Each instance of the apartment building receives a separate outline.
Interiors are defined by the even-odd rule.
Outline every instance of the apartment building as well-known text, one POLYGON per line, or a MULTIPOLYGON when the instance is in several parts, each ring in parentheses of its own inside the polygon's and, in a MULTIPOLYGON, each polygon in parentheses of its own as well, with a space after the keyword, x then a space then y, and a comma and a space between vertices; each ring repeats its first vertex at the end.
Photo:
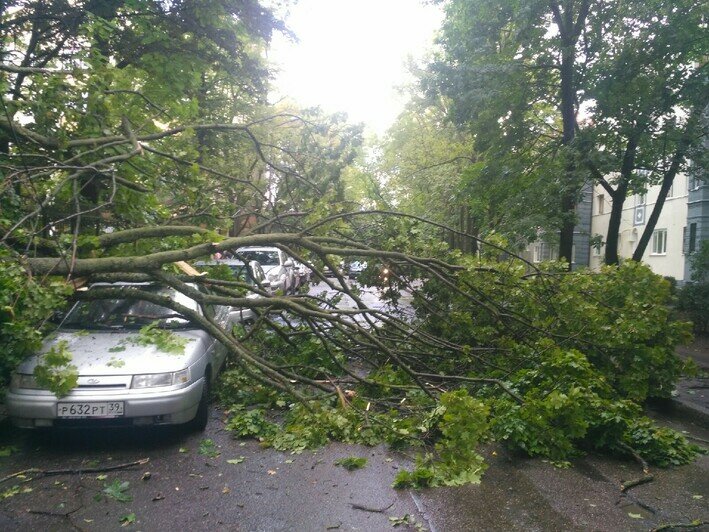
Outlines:
MULTIPOLYGON (((681 174, 676 176, 650 240, 642 259, 655 273, 675 278, 680 284, 690 278, 688 257, 699 247, 701 240, 709 240, 709 184, 695 177, 681 174)), ((619 254, 620 258, 630 258, 633 254, 656 202, 660 187, 656 185, 649 188, 645 194, 636 194, 627 198, 624 205, 618 237, 619 254)), ((593 195, 591 219, 591 234, 595 237, 600 236, 605 242, 611 209, 611 198, 601 186, 597 185, 593 187, 593 195)), ((604 261, 605 246, 591 247, 589 265, 591 269, 598 270, 604 261)))

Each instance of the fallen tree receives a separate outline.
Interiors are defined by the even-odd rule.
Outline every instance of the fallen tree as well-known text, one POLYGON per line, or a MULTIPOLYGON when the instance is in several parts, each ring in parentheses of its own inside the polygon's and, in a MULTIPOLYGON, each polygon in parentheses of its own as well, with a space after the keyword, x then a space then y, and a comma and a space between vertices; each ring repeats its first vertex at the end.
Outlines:
MULTIPOLYGON (((498 259, 499 249, 482 241, 483 257, 450 252, 427 257, 372 246, 344 229, 345 214, 329 221, 339 226, 337 238, 315 234, 306 228, 297 233, 254 234, 212 241, 213 234, 196 234, 190 238, 211 240, 178 249, 137 256, 112 256, 111 245, 90 251, 96 256, 71 262, 49 257, 24 258, 28 272, 44 275, 81 276, 89 281, 148 280, 169 285, 201 303, 251 308, 259 315, 254 325, 233 331, 223 330, 204 316, 136 288, 98 288, 75 293, 76 298, 136 297, 162 304, 190 317, 229 349, 231 367, 224 377, 219 396, 232 412, 227 426, 239 436, 257 437, 280 449, 299 450, 335 439, 370 444, 385 442, 395 446, 426 444, 415 471, 402 473, 396 483, 402 487, 476 482, 486 467, 475 448, 491 438, 530 455, 544 456, 561 463, 589 449, 626 455, 664 466, 686 463, 699 450, 674 431, 656 426, 642 414, 642 404, 648 397, 668 397, 684 368, 673 349, 689 337, 688 324, 672 321, 668 307, 669 283, 635 262, 596 273, 568 272, 553 263, 538 269, 518 258, 498 259), (261 290, 257 299, 244 297, 247 286, 230 280, 176 273, 171 263, 254 244, 278 246, 299 259, 309 261, 326 294, 271 295, 261 290), (360 286, 346 281, 332 262, 331 257, 366 257, 369 265, 360 280, 394 296, 387 307, 369 309, 360 296, 360 286), (321 265, 329 265, 337 276, 324 277, 321 265), (383 282, 378 273, 386 266, 392 275, 383 282), (272 413, 281 410, 282 425, 272 421, 272 413), (343 297, 352 303, 337 306, 343 297)), ((111 234, 118 248, 135 239, 161 238, 171 230, 164 227, 159 234, 145 230, 111 234)), ((371 221, 389 214, 370 213, 371 221)))

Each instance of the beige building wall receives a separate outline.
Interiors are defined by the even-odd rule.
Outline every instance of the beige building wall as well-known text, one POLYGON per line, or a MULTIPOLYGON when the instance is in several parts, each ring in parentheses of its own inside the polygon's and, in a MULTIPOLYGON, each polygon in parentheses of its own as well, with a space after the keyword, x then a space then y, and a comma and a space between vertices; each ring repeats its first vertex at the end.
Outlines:
MULTIPOLYGON (((677 175, 672 190, 666 200, 654 232, 654 237, 650 240, 642 259, 657 274, 673 277, 679 281, 684 281, 685 264, 684 245, 687 214, 688 184, 686 175, 677 175)), ((635 250, 657 199, 660 185, 651 186, 645 196, 636 194, 628 197, 624 205, 619 233, 619 257, 630 258, 635 250)), ((611 199, 605 190, 597 184, 593 191, 593 204, 591 228, 592 236, 601 235, 605 243, 611 208, 611 199)), ((605 246, 600 251, 592 249, 590 267, 597 271, 603 263, 605 254, 605 246)))

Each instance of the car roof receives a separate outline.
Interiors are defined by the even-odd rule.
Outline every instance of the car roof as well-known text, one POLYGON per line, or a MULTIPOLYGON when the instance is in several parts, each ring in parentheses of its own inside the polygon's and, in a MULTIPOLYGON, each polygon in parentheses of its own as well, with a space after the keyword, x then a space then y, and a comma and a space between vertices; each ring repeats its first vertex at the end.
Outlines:
MULTIPOLYGON (((149 281, 132 282, 126 281, 119 281, 115 282, 94 282, 87 286, 77 289, 81 291, 89 290, 94 287, 99 288, 108 288, 112 287, 116 288, 121 287, 133 287, 138 288, 155 286, 167 289, 178 290, 165 284, 159 282, 149 281)), ((186 284, 193 288, 199 288, 196 284, 191 282, 186 284)))
POLYGON ((249 246, 245 247, 241 247, 235 250, 235 253, 238 253, 242 251, 279 251, 279 248, 278 248, 274 246, 249 246))
POLYGON ((195 266, 213 266, 217 265, 238 266, 244 266, 247 264, 243 261, 238 259, 216 259, 209 261, 200 261, 195 263, 195 266))

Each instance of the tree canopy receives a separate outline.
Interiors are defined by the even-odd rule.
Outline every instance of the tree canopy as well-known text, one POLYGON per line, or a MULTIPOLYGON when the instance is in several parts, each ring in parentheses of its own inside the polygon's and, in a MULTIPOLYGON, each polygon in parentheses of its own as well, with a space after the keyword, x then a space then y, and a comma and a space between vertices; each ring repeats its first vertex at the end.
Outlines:
MULTIPOLYGON (((577 219, 574 210, 585 184, 601 183, 613 199, 613 212, 606 239, 608 263, 617 263, 617 226, 627 192, 642 192, 651 184, 666 183, 668 190, 675 174, 688 168, 692 146, 700 146, 705 133, 699 116, 707 105, 705 24, 702 2, 637 2, 610 3, 587 0, 576 2, 499 2, 450 0, 443 3, 446 16, 439 40, 441 51, 421 78, 424 89, 434 98, 443 97, 449 101, 449 119, 473 136, 475 150, 492 182, 505 183, 504 169, 512 168, 513 175, 534 175, 535 195, 561 199, 560 203, 542 202, 540 213, 560 235, 560 256, 570 259, 570 239, 577 219)), ((639 260, 652 233, 657 216, 653 213, 634 258, 639 260)), ((530 197, 528 187, 506 186, 508 195, 530 197)), ((657 201, 658 216, 663 202, 657 201)))

